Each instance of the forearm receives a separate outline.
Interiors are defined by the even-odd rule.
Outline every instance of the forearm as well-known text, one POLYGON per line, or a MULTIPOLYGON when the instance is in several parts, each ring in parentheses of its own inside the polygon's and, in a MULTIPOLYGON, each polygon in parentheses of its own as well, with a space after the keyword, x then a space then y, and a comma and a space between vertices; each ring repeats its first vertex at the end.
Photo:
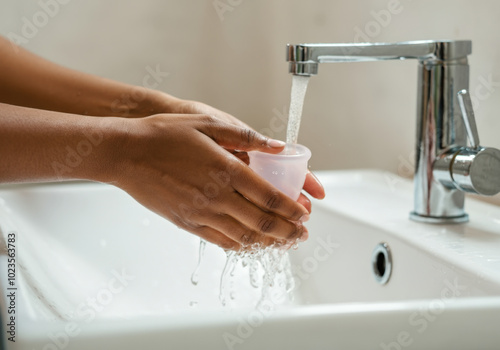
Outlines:
POLYGON ((39 110, 0 103, 0 182, 30 182, 69 179, 84 179, 110 183, 124 190, 149 209, 170 220, 178 226, 227 249, 237 249, 257 242, 266 245, 289 246, 298 240, 307 239, 307 231, 302 224, 308 217, 308 209, 280 192, 250 169, 246 164, 230 154, 227 150, 259 151, 277 153, 283 150, 284 143, 269 139, 250 129, 223 121, 217 117, 208 115, 164 114, 132 119, 110 117, 102 118, 39 110))
POLYGON ((141 117, 159 113, 167 113, 176 112, 174 107, 179 100, 161 92, 143 87, 134 86, 87 74, 63 67, 35 55, 0 36, 0 65, 5 68, 0 75, 0 102, 28 107, 83 115, 102 116, 141 117))
POLYGON ((107 182, 113 170, 112 161, 112 148, 108 145, 113 142, 114 125, 118 124, 119 118, 98 118, 47 111, 8 105, 0 103, 0 183, 11 183, 49 181, 68 179, 84 179, 107 182))

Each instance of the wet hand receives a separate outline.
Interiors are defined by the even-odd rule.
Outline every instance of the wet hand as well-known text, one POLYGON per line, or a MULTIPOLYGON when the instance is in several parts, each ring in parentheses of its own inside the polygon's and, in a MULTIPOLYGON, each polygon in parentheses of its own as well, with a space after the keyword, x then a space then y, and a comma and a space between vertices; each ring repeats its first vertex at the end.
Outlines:
MULTIPOLYGON (((319 199, 323 199, 325 196, 325 192, 323 186, 317 178, 312 172, 308 171, 303 188, 306 192, 310 194, 314 198, 319 199)), ((299 204, 300 203, 307 209, 310 214, 311 212, 311 201, 303 194, 301 194, 298 200, 299 204)))
MULTIPOLYGON (((170 108, 176 113, 199 114, 208 114, 220 119, 231 124, 243 127, 250 128, 250 127, 233 116, 203 103, 195 101, 176 99, 175 102, 170 104, 170 108)), ((325 196, 324 188, 320 182, 312 172, 308 171, 303 189, 306 192, 314 198, 319 199, 323 199, 325 196)), ((311 201, 302 193, 297 201, 300 203, 311 213, 311 201)), ((235 155, 248 164, 249 162, 246 152, 242 152, 232 151, 235 155)))
MULTIPOLYGON (((283 143, 269 139, 246 127, 224 121, 219 118, 207 115, 167 114, 136 119, 117 119, 121 124, 121 134, 114 139, 113 165, 115 177, 110 182, 125 190, 143 205, 174 223, 178 226, 226 249, 239 249, 243 246, 258 242, 267 245, 278 243, 288 244, 298 239, 307 239, 307 231, 302 223, 308 216, 308 210, 302 205, 283 194, 253 172, 246 163, 227 150, 258 151, 277 153, 283 150, 283 143)), ((314 181, 309 178, 307 187, 312 191, 318 191, 314 181)))

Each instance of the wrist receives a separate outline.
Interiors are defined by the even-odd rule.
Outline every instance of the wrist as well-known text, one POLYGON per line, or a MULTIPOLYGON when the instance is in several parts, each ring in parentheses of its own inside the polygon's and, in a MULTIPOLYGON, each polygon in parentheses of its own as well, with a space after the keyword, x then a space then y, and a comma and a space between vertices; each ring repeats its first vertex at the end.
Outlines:
POLYGON ((114 115, 121 117, 134 118, 140 118, 163 113, 177 113, 182 100, 160 91, 141 87, 135 87, 130 95, 128 99, 123 98, 122 101, 115 101, 114 110, 114 115))
POLYGON ((128 132, 127 118, 107 117, 108 118, 92 117, 92 122, 85 133, 83 138, 76 147, 77 154, 85 161, 86 166, 81 168, 83 173, 76 174, 79 178, 106 183, 113 183, 117 181, 117 176, 120 172, 121 163, 123 162, 124 150, 128 132), (86 146, 89 151, 85 153, 80 152, 79 149, 83 150, 86 146))

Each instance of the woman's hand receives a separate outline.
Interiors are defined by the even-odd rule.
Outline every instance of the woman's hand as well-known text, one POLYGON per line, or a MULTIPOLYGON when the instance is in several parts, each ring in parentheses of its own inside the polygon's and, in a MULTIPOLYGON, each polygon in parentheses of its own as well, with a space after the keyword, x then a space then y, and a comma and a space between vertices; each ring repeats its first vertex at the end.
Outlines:
MULTIPOLYGON (((158 91, 124 84, 68 69, 43 59, 0 37, 0 54, 3 66, 8 67, 0 76, 0 102, 0 171, 0 182, 47 181, 58 179, 85 179, 108 182, 118 185, 147 207, 176 223, 181 227, 223 247, 235 249, 253 242, 268 244, 278 241, 293 241, 297 238, 307 239, 307 232, 302 225, 311 209, 310 201, 302 194, 297 203, 283 195, 249 169, 246 151, 253 150, 280 152, 284 147, 265 138, 231 115, 199 102, 182 100, 158 91), (87 138, 89 133, 103 134, 103 141, 75 165, 67 164, 68 152, 87 138), (131 118, 93 118, 108 116, 131 118)), ((303 189, 318 199, 325 195, 321 184, 309 173, 303 189)))
MULTIPOLYGON (((177 99, 165 94, 161 94, 157 98, 158 101, 169 99, 168 109, 170 113, 193 114, 204 114, 211 115, 228 123, 246 128, 250 128, 249 126, 231 115, 201 102, 177 99)), ((322 185, 312 172, 308 171, 303 189, 314 198, 322 199, 326 196, 322 185)), ((311 213, 311 201, 302 193, 297 201, 300 203, 311 213)), ((245 152, 238 152, 235 150, 228 150, 233 152, 238 157, 248 164, 248 157, 245 152)))
POLYGON ((269 139, 246 127, 228 123, 216 117, 206 115, 170 114, 134 119, 116 119, 121 125, 122 135, 113 140, 116 150, 112 156, 115 161, 112 173, 117 174, 109 181, 126 191, 142 204, 182 228, 226 249, 239 249, 243 246, 258 242, 267 245, 279 242, 285 244, 293 243, 297 238, 303 240, 307 239, 307 231, 302 224, 308 217, 308 210, 279 191, 257 175, 242 161, 226 150, 256 150, 273 153, 282 152, 284 143, 269 139))

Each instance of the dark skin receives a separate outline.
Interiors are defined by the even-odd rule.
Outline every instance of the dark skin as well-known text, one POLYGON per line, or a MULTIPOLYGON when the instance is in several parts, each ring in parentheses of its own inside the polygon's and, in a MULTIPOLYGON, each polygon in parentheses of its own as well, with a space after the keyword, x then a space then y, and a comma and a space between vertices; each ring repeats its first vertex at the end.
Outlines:
MULTIPOLYGON (((62 67, 38 57, 0 37, 0 64, 7 68, 0 77, 0 182, 16 183, 82 179, 110 183, 124 190, 146 207, 186 230, 224 248, 237 250, 251 243, 259 242, 265 245, 276 243, 291 244, 297 239, 306 240, 307 231, 303 224, 312 208, 309 200, 303 193, 297 201, 293 201, 257 175, 247 165, 246 152, 252 150, 274 153, 283 151, 283 143, 265 137, 231 115, 199 102, 179 99, 159 91, 129 85, 86 74, 62 67), (82 155, 79 162, 68 162, 68 150, 79 150, 82 155)), ((308 173, 303 189, 315 198, 324 198, 324 189, 312 173, 308 173)))

